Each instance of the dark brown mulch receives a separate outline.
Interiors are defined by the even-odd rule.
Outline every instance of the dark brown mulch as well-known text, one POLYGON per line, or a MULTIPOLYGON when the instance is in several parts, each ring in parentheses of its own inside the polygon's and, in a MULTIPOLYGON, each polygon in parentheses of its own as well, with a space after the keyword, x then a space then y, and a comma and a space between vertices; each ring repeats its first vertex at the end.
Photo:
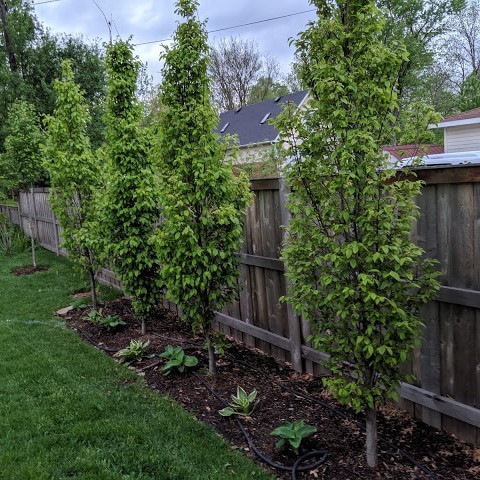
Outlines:
POLYGON ((44 271, 48 270, 49 266, 43 266, 40 265, 36 266, 26 266, 18 268, 12 269, 11 272, 13 275, 18 276, 30 275, 35 273, 37 272, 44 271))
MULTIPOLYGON (((277 451, 273 448, 276 440, 269 432, 284 422, 302 418, 306 423, 317 426, 318 432, 305 441, 301 453, 311 450, 327 450, 328 457, 324 464, 309 472, 297 474, 299 479, 353 480, 358 479, 420 479, 471 480, 480 478, 480 464, 476 457, 479 452, 472 447, 409 417, 406 413, 391 407, 384 407, 379 414, 379 435, 387 441, 379 443, 379 466, 374 472, 365 465, 363 419, 333 401, 323 389, 320 378, 299 374, 258 351, 234 343, 217 361, 218 375, 214 381, 205 376, 208 363, 201 339, 192 335, 187 327, 170 310, 158 309, 155 320, 150 322, 148 335, 141 336, 139 325, 135 320, 128 300, 121 299, 103 305, 103 314, 120 315, 128 324, 113 332, 83 319, 89 308, 69 311, 65 318, 70 327, 112 356, 116 350, 128 346, 130 339, 151 340, 150 350, 157 357, 138 363, 135 367, 153 390, 166 394, 180 403, 199 420, 212 426, 235 447, 262 464, 249 447, 235 420, 222 417, 217 412, 224 406, 193 373, 162 375, 159 355, 168 344, 183 347, 187 353, 198 357, 199 364, 195 371, 210 384, 222 398, 228 400, 239 384, 248 392, 257 389, 259 402, 251 418, 243 418, 242 422, 258 449, 279 464, 292 465, 298 456, 287 449, 277 451), (289 389, 314 398, 317 403, 293 393, 289 389)), ((292 474, 269 468, 278 479, 290 479, 292 474)))

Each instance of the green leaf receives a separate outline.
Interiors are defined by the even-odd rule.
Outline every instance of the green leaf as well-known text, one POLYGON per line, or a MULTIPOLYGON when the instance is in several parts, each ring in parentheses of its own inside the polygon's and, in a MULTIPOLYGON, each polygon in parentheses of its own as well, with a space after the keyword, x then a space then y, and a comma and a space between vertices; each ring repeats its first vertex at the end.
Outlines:
POLYGON ((219 411, 219 414, 222 416, 227 417, 232 415, 236 413, 232 407, 227 407, 219 411))

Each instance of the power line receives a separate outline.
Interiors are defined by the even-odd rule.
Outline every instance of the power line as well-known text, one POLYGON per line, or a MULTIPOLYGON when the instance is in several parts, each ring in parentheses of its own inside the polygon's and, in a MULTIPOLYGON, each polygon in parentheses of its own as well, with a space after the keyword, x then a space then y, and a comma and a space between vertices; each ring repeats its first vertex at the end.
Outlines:
POLYGON ((121 38, 121 36, 118 29, 113 17, 112 13, 111 16, 111 21, 113 25, 118 37, 121 38))
MULTIPOLYGON (((307 10, 290 14, 274 17, 269 18, 247 23, 221 28, 209 31, 206 33, 215 33, 232 29, 241 28, 239 27, 249 26, 253 25, 267 22, 286 18, 303 14, 312 12, 316 11, 313 9, 309 9, 311 10, 307 10)), ((134 46, 138 46, 156 43, 161 43, 172 40, 172 38, 167 38, 167 39, 144 42, 134 44, 134 46)))
POLYGON ((50 3, 57 2, 61 0, 44 0, 46 1, 36 2, 32 2, 33 5, 38 5, 50 3))

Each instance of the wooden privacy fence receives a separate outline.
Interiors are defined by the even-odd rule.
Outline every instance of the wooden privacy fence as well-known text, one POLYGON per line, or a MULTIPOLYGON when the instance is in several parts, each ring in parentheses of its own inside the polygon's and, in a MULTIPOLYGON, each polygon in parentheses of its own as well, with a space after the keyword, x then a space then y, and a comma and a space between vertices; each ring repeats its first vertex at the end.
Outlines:
MULTIPOLYGON (((49 200, 49 188, 34 188, 27 191, 21 191, 19 197, 18 207, 4 205, 0 205, 0 213, 17 225, 28 235, 30 235, 30 223, 33 227, 33 234, 38 244, 45 248, 63 256, 67 255, 66 250, 61 246, 62 240, 62 228, 50 207, 49 200)), ((108 269, 102 269, 98 275, 98 280, 103 283, 116 287, 120 287, 120 283, 114 272, 108 269)))
MULTIPOLYGON (((416 376, 415 384, 402 384, 400 391, 402 406, 416 417, 437 428, 446 430, 472 443, 480 443, 480 318, 480 167, 459 167, 457 168, 420 170, 417 175, 426 182, 418 202, 422 215, 413 227, 413 238, 432 257, 440 260, 442 286, 437 300, 424 307, 423 314, 425 325, 422 346, 416 350, 410 363, 405 368, 416 376)), ((217 314, 218 328, 226 334, 253 347, 258 348, 280 360, 290 362, 296 370, 317 373, 323 373, 318 363, 326 357, 324 353, 314 350, 306 340, 310 332, 306 323, 293 313, 290 305, 279 301, 287 289, 283 263, 279 258, 283 234, 282 225, 288 224, 288 213, 285 206, 286 196, 283 180, 276 178, 252 180, 251 188, 255 194, 254 202, 248 211, 245 233, 245 241, 240 257, 240 295, 237 301, 217 314)), ((41 245, 60 254, 66 253, 60 249, 61 229, 49 207, 46 189, 34 189, 28 204, 26 191, 21 193, 19 208, 0 206, 1 212, 28 232, 28 205, 32 206, 35 236, 41 245)), ((100 279, 105 283, 119 285, 112 272, 104 271, 100 279)))

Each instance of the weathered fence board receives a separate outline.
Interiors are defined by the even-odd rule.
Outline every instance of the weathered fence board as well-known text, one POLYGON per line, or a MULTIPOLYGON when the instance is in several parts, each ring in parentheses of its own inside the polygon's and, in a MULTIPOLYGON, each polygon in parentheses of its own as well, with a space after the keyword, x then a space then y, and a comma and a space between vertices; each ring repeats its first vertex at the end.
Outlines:
MULTIPOLYGON (((426 182, 418 202, 421 215, 412 229, 412 238, 425 250, 427 255, 440 261, 441 279, 442 286, 436 301, 424 307, 422 313, 425 325, 422 344, 405 368, 416 375, 415 385, 401 384, 402 406, 430 425, 444 429, 472 442, 480 442, 480 312, 480 166, 419 171, 418 176, 426 182)), ((240 290, 238 300, 217 315, 218 329, 238 340, 261 349, 279 359, 291 362, 296 370, 320 373, 325 371, 319 364, 326 359, 326 355, 311 348, 311 344, 306 340, 310 332, 308 324, 293 312, 291 305, 279 301, 288 292, 288 284, 284 276, 285 266, 279 257, 284 232, 281 226, 289 223, 289 215, 285 205, 287 194, 283 180, 273 178, 252 181, 251 188, 256 197, 248 211, 245 229, 245 242, 239 255, 240 265, 239 280, 240 290)), ((61 230, 48 204, 48 192, 44 189, 34 189, 31 214, 34 221, 34 234, 42 245, 58 253, 66 254, 59 246, 61 239, 61 230)), ((0 205, 0 212, 29 233, 29 215, 27 193, 22 192, 18 208, 0 205)), ((98 276, 102 282, 121 285, 113 272, 105 270, 98 276)), ((164 304, 176 311, 176 307, 170 302, 164 304)))

